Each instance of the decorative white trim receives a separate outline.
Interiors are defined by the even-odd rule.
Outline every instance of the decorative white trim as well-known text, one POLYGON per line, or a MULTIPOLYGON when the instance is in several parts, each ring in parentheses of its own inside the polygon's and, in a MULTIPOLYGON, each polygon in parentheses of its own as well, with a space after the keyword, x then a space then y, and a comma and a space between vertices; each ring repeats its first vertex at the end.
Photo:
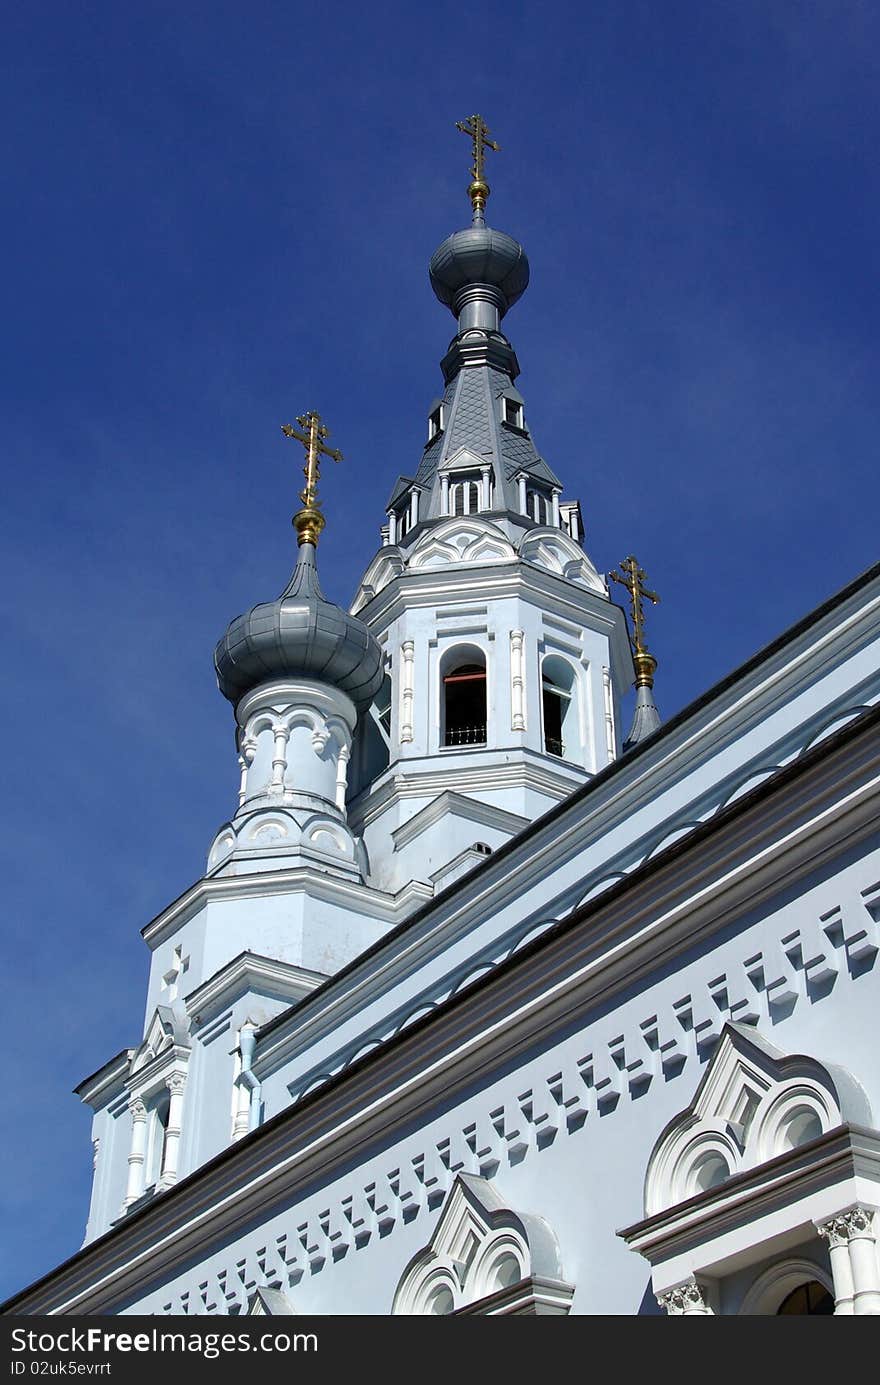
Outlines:
POLYGON ((547 1223, 537 1218, 518 1215, 504 1205, 496 1190, 486 1179, 461 1173, 451 1187, 429 1244, 411 1260, 398 1285, 392 1308, 392 1315, 431 1315, 438 1297, 443 1295, 446 1313, 568 1312, 574 1289, 562 1279, 557 1241, 547 1223), (510 1290, 515 1290, 515 1307, 509 1299, 510 1290))
POLYGON ((510 631, 511 705, 511 729, 515 732, 523 732, 527 730, 525 710, 525 672, 524 643, 525 635, 522 628, 510 631))
POLYGON ((412 742, 414 738, 413 713, 414 695, 414 641, 410 639, 403 642, 401 646, 401 701, 400 740, 401 744, 412 742))
POLYGON ((738 1311, 741 1316, 764 1316, 775 1315, 786 1296, 801 1284, 814 1280, 821 1283, 833 1297, 836 1290, 832 1277, 812 1260, 797 1258, 783 1260, 764 1271, 747 1290, 738 1311))

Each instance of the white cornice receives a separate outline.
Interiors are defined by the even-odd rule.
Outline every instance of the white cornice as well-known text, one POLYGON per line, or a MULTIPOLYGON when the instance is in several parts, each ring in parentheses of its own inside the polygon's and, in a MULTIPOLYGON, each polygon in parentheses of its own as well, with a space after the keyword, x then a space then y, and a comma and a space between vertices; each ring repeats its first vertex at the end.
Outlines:
MULTIPOLYGON (((358 833, 382 816, 392 804, 402 799, 456 793, 464 795, 503 789, 530 789, 544 794, 557 802, 562 802, 591 777, 588 771, 576 766, 568 766, 561 772, 554 767, 565 763, 553 756, 554 768, 542 762, 546 758, 524 746, 516 745, 487 751, 453 750, 407 762, 397 760, 384 773, 381 779, 349 807, 349 825, 358 833), (497 763, 493 758, 502 752, 510 757, 506 763, 497 763), (485 757, 483 763, 473 763, 476 756, 485 757)), ((528 825, 527 820, 511 814, 520 823, 514 830, 518 832, 528 825)))
POLYGON ((323 983, 328 978, 323 974, 250 952, 243 952, 184 998, 184 1002, 190 1019, 199 1018, 203 1024, 220 1010, 227 1007, 242 991, 270 989, 294 1003, 323 983))
POLYGON ((395 851, 400 850, 446 816, 454 816, 513 835, 528 825, 529 819, 468 797, 462 793, 451 790, 444 790, 429 804, 391 834, 395 851))
POLYGON ((394 895, 308 867, 233 876, 206 876, 195 883, 142 929, 142 935, 152 950, 189 920, 207 903, 297 893, 302 893, 367 917, 395 923, 401 921, 419 903, 431 897, 431 888, 420 882, 411 882, 394 895))
POLYGON ((136 1048, 126 1048, 116 1055, 95 1072, 78 1084, 74 1091, 85 1104, 97 1109, 122 1091, 131 1060, 136 1051, 136 1048))
POLYGON ((880 1131, 852 1125, 838 1126, 808 1144, 783 1153, 750 1170, 734 1176, 718 1186, 618 1232, 627 1245, 644 1256, 655 1268, 654 1289, 659 1294, 679 1280, 683 1262, 677 1258, 686 1254, 688 1267, 696 1260, 699 1273, 714 1273, 737 1247, 737 1232, 747 1227, 749 1248, 755 1253, 762 1243, 761 1222, 775 1238, 832 1217, 854 1202, 864 1200, 866 1185, 874 1187, 873 1205, 880 1205, 880 1131))

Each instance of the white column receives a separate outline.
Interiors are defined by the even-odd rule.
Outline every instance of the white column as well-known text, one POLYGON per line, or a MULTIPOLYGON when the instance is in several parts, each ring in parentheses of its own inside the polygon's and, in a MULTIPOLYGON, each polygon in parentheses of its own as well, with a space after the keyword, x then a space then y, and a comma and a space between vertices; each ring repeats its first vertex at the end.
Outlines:
POLYGON ((413 738, 414 667, 414 640, 403 641, 401 648, 402 657, 401 662, 401 715, 400 738, 401 743, 412 742, 413 738))
POLYGON ((238 759, 240 770, 239 807, 243 806, 247 796, 247 782, 248 772, 255 755, 256 747, 254 743, 248 742, 243 745, 238 759))
POLYGON ((144 1103, 137 1099, 130 1102, 129 1109, 132 1121, 130 1150, 128 1158, 128 1176, 124 1207, 128 1207, 142 1195, 144 1190, 144 1172, 147 1126, 147 1112, 144 1103))
POLYGON ((441 475, 441 511, 443 515, 449 515, 449 478, 446 472, 441 475))
POLYGON ((346 810, 347 777, 350 754, 348 747, 344 746, 340 748, 337 764, 336 789, 336 806, 344 815, 346 810))
POLYGON ((693 1277, 663 1294, 657 1296, 658 1303, 669 1315, 698 1316, 713 1315, 711 1307, 709 1307, 706 1286, 693 1277))
POLYGON ((853 1315, 880 1315, 880 1272, 878 1266, 876 1245, 873 1226, 874 1214, 870 1209, 857 1206, 844 1213, 842 1220, 846 1222, 849 1235, 849 1252, 853 1286, 853 1315))
POLYGON ((527 512, 527 503, 526 478, 524 474, 521 474, 518 479, 519 485, 519 494, 520 512, 525 515, 527 512))
POLYGON ((274 753, 272 763, 272 778, 269 791, 278 792, 283 792, 284 773, 286 766, 286 752, 290 731, 288 727, 279 725, 274 728, 274 753))
POLYGON ((843 1218, 836 1218, 825 1224, 817 1226, 818 1234, 828 1242, 835 1299, 835 1315, 853 1315, 853 1282, 847 1230, 843 1218))
POLYGON ((389 544, 393 545, 397 543, 397 517, 396 513, 393 509, 389 514, 388 534, 389 544))
POLYGON ((560 494, 559 490, 554 489, 552 492, 552 500, 551 504, 552 514, 552 523, 554 527, 560 528, 560 515, 559 504, 560 494))
POLYGON ((526 730, 525 711, 524 648, 524 630, 512 630, 510 634, 511 684, 511 730, 520 732, 526 730))
POLYGON ((420 493, 418 489, 414 487, 410 496, 410 528, 414 528, 418 522, 419 516, 419 497, 420 493))
POLYGON ((489 467, 484 467, 481 469, 480 492, 480 502, 479 506, 480 510, 490 510, 491 502, 490 471, 489 467))
POLYGON ((613 695, 611 673, 609 667, 602 667, 603 681, 606 745, 608 764, 616 760, 616 742, 613 703, 613 695))
POLYGON ((170 1096, 168 1121, 165 1133, 160 1178, 160 1184, 165 1187, 177 1181, 179 1148, 182 1125, 182 1111, 186 1077, 181 1073, 175 1073, 165 1081, 170 1096))

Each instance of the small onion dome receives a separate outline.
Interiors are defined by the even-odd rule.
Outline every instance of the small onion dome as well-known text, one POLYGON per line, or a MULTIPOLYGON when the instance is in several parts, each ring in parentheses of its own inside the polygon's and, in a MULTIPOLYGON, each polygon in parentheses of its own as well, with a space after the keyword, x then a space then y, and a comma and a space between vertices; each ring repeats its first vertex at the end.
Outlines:
POLYGON ((382 684, 384 675, 382 650, 364 623, 323 597, 315 564, 315 549, 309 542, 299 547, 299 559, 287 588, 276 601, 257 605, 232 621, 213 653, 219 689, 233 705, 259 684, 291 677, 302 677, 326 683, 347 693, 361 713, 369 705, 382 684))
POLYGON ((521 296, 529 283, 529 264, 524 249, 515 239, 503 232, 481 225, 476 225, 450 235, 436 250, 430 261, 429 271, 432 288, 439 301, 458 315, 457 297, 462 289, 477 284, 490 285, 500 291, 503 301, 500 307, 501 317, 521 296))

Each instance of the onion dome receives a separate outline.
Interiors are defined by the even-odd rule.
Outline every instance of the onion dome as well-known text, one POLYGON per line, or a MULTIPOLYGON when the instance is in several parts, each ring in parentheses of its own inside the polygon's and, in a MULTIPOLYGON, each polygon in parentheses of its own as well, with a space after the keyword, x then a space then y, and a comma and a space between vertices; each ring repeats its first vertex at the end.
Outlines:
POLYGON ((219 689, 233 705, 258 685, 279 679, 301 677, 330 684, 348 694, 360 713, 369 705, 382 684, 384 675, 382 650, 364 623, 327 600, 318 581, 314 545, 307 541, 299 546, 298 562, 287 587, 277 601, 259 604, 232 621, 213 653, 219 689))
POLYGON ((430 281, 436 297, 457 316, 475 289, 489 290, 500 317, 521 297, 529 283, 529 263, 522 245, 509 235, 480 223, 448 236, 433 254, 429 267, 430 281))

